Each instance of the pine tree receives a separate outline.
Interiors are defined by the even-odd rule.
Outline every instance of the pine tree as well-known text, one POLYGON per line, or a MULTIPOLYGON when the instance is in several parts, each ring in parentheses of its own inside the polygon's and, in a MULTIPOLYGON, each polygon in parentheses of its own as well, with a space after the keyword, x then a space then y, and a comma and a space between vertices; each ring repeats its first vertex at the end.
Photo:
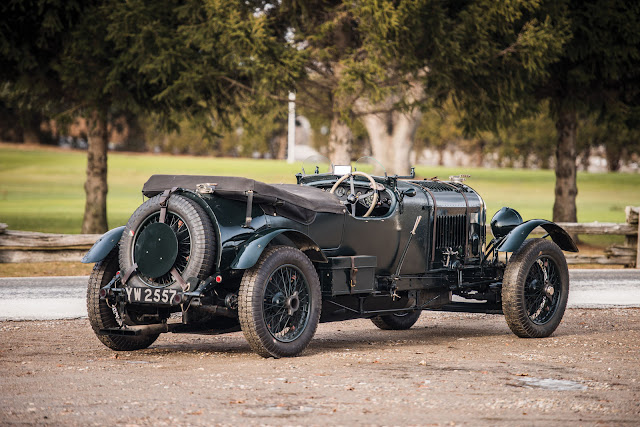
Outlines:
POLYGON ((552 115, 555 120, 557 132, 555 201, 553 211, 553 221, 577 222, 576 196, 578 191, 576 181, 576 138, 580 114, 596 113, 614 123, 637 122, 637 114, 640 106, 640 5, 634 0, 591 0, 587 1, 569 1, 550 6, 552 13, 563 14, 568 18, 571 37, 564 47, 560 58, 549 65, 547 78, 536 86, 536 95, 542 99, 549 99, 552 115))
POLYGON ((263 2, 208 0, 188 0, 184 2, 140 0, 127 1, 103 0, 61 2, 52 0, 11 0, 0 5, 0 88, 10 99, 22 99, 39 109, 72 115, 81 114, 87 118, 89 127, 87 178, 85 185, 86 201, 82 233, 98 233, 106 231, 107 159, 107 122, 112 112, 154 113, 166 129, 176 128, 178 123, 186 117, 209 129, 248 106, 265 109, 278 98, 283 87, 292 87, 300 55, 285 40, 286 30, 268 15, 268 4, 263 2))

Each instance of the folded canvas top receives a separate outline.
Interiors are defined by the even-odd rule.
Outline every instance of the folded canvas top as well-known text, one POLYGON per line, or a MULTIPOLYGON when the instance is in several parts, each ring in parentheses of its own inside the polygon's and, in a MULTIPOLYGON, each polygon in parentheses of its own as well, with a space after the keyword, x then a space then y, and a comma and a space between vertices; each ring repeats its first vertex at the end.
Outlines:
MULTIPOLYGON (((185 175, 152 175, 144 185, 142 191, 145 196, 152 197, 168 189, 176 187, 195 191, 198 184, 210 184, 215 188, 214 194, 236 200, 247 200, 247 191, 253 191, 253 203, 281 206, 286 210, 298 208, 309 211, 342 214, 345 210, 339 199, 333 194, 314 187, 291 184, 269 184, 251 179, 241 177, 219 176, 185 175)), ((308 217, 308 213, 301 213, 303 217, 308 217)))

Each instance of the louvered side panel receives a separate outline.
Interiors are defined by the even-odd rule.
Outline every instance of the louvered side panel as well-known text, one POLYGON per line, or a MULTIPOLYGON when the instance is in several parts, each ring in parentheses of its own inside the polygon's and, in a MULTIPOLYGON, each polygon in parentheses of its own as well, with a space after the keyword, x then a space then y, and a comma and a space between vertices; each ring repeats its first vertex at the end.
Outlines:
POLYGON ((448 248, 463 247, 465 243, 465 215, 454 215, 452 216, 440 216, 437 218, 436 233, 436 248, 448 248))

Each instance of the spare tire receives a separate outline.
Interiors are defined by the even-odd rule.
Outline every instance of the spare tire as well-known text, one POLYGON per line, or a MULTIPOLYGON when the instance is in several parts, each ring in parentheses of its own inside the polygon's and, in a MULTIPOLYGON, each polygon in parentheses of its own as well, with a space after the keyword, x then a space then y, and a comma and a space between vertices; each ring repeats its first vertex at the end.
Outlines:
POLYGON ((210 275, 215 263, 216 239, 212 223, 204 209, 195 202, 181 195, 173 194, 167 199, 167 210, 164 223, 160 223, 160 195, 151 198, 138 207, 129 220, 120 241, 119 264, 123 275, 130 271, 135 262, 138 266, 126 284, 133 286, 166 287, 173 285, 176 281, 171 273, 174 267, 185 281, 192 276, 202 280, 210 275))

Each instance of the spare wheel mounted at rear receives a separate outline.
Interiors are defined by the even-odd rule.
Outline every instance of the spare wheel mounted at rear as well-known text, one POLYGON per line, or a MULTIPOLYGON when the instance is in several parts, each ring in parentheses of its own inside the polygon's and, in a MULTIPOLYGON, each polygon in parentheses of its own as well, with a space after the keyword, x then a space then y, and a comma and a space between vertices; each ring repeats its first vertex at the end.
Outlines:
POLYGON ((156 196, 148 200, 139 207, 130 218, 121 240, 119 258, 121 270, 125 276, 130 273, 127 284, 133 286, 167 287, 176 283, 175 271, 185 280, 191 277, 203 279, 209 276, 215 263, 216 241, 211 221, 205 211, 195 202, 178 194, 172 194, 166 201, 166 211, 162 212, 160 203, 163 195, 156 196))
POLYGON ((138 236, 134 248, 134 259, 140 272, 147 277, 161 277, 171 271, 177 258, 178 252, 178 237, 170 225, 163 223, 158 222, 150 224, 144 228, 138 236))

